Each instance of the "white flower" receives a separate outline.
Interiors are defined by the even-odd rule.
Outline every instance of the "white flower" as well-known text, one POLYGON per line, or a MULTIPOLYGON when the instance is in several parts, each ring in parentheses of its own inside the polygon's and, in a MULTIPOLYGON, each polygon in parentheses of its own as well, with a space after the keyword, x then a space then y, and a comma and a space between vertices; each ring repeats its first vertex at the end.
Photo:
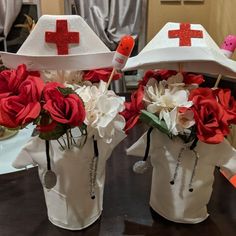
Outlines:
POLYGON ((177 73, 177 74, 172 76, 167 79, 168 86, 171 88, 176 87, 182 87, 186 84, 182 81, 184 80, 183 77, 182 73, 177 73))
POLYGON ((117 131, 122 131, 124 129, 125 125, 125 121, 124 117, 118 114, 114 117, 114 119, 110 121, 106 127, 98 126, 97 126, 99 137, 103 138, 104 139, 106 143, 110 143, 115 136, 117 131))
POLYGON ((182 89, 187 90, 189 91, 198 87, 200 86, 197 84, 186 84, 184 83, 184 79, 183 74, 179 72, 180 73, 176 73, 178 74, 172 76, 167 79, 168 87, 170 90, 175 89, 182 89))
POLYGON ((192 106, 192 102, 188 100, 189 91, 182 89, 181 90, 175 89, 169 90, 171 89, 164 89, 164 93, 162 87, 157 87, 159 86, 155 85, 153 86, 146 87, 145 92, 145 100, 143 101, 147 101, 150 105, 147 105, 147 111, 154 113, 159 114, 162 109, 169 110, 171 110, 176 107, 190 107, 192 106))
POLYGON ((178 133, 183 131, 187 128, 191 127, 194 121, 192 116, 188 113, 179 115, 178 108, 183 107, 188 108, 192 106, 192 102, 188 100, 189 92, 185 87, 184 89, 183 77, 180 73, 175 76, 171 76, 167 81, 161 81, 158 83, 155 79, 150 79, 145 88, 144 93, 144 103, 145 101, 147 111, 157 115, 160 119, 165 121, 168 129, 173 135, 178 135, 178 133))
POLYGON ((119 112, 123 111, 124 107, 124 100, 116 95, 113 91, 106 89, 106 83, 100 80, 100 83, 96 85, 79 87, 75 92, 81 97, 84 102, 86 113, 85 123, 87 126, 89 136, 96 135, 104 139, 107 143, 111 142, 112 138, 115 134, 116 130, 122 131, 125 125, 125 121, 123 117, 119 115, 119 112))
POLYGON ((51 82, 55 81, 64 84, 68 87, 74 86, 77 87, 77 86, 82 84, 91 85, 91 82, 87 81, 83 81, 83 71, 73 71, 55 70, 44 70, 46 71, 42 71, 41 75, 45 82, 51 82))
POLYGON ((174 135, 178 135, 178 131, 176 127, 177 108, 175 108, 170 111, 168 111, 164 109, 161 110, 159 118, 164 120, 166 124, 169 131, 170 132, 174 135))
POLYGON ((179 112, 178 108, 176 107, 170 111, 168 111, 164 109, 162 109, 160 113, 159 118, 164 120, 166 124, 168 129, 173 135, 178 135, 179 133, 183 133, 182 134, 190 132, 191 131, 187 130, 195 124, 194 115, 192 111, 191 110, 187 110, 184 112, 179 112))
POLYGON ((176 127, 178 131, 178 132, 183 133, 187 131, 187 129, 188 129, 194 125, 195 124, 194 115, 193 111, 188 109, 184 112, 178 112, 177 116, 176 127))

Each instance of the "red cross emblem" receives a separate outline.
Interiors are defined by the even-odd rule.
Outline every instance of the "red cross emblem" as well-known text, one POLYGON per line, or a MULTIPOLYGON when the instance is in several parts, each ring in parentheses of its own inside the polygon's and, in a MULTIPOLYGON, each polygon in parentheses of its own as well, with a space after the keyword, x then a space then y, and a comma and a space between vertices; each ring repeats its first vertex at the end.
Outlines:
POLYGON ((67 55, 69 50, 68 45, 73 43, 78 45, 79 41, 79 32, 68 32, 68 27, 67 20, 57 20, 56 23, 56 32, 45 32, 45 41, 48 43, 55 43, 57 47, 57 54, 60 55, 67 55))
POLYGON ((171 38, 180 38, 179 42, 179 46, 191 46, 191 38, 203 38, 203 32, 200 30, 191 30, 191 25, 188 23, 181 23, 180 25, 180 29, 178 30, 169 30, 168 33, 168 37, 171 38))

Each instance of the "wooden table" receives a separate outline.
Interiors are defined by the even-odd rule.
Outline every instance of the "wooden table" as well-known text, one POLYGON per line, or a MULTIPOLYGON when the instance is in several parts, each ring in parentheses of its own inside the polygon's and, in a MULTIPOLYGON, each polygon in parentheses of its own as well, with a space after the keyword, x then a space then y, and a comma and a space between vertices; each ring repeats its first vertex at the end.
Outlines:
POLYGON ((48 221, 42 188, 38 177, 37 168, 32 169, 0 176, 0 236, 58 236, 62 235, 105 236, 134 235, 157 236, 180 236, 236 236, 236 191, 230 183, 216 169, 214 189, 208 208, 211 216, 204 222, 196 225, 187 225, 171 223, 160 218, 153 218, 149 208, 149 198, 151 179, 151 171, 143 175, 138 175, 132 172, 132 164, 138 160, 134 157, 126 157, 125 148, 132 144, 140 135, 144 131, 143 127, 135 129, 129 136, 129 139, 124 140, 114 151, 108 162, 107 169, 106 183, 104 197, 104 210, 100 219, 90 227, 82 231, 69 231, 61 229, 53 225, 48 221))

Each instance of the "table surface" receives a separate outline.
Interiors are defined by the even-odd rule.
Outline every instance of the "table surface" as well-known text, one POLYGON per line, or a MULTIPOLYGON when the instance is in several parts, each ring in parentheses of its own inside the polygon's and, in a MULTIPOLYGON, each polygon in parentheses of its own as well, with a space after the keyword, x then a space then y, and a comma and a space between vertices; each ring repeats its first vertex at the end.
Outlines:
POLYGON ((104 196, 104 208, 103 213, 99 220, 85 230, 79 231, 70 231, 61 229, 53 225, 48 221, 44 197, 41 185, 38 177, 37 168, 8 174, 0 175, 0 235, 3 236, 59 236, 63 235, 104 236, 134 235, 157 236, 167 236, 171 235, 175 236, 207 236, 211 235, 218 236, 223 235, 232 236, 236 236, 236 191, 230 183, 216 170, 212 196, 208 208, 210 216, 207 220, 202 223, 195 225, 176 224, 159 218, 151 213, 149 206, 149 199, 151 179, 151 171, 139 176, 132 172, 132 165, 139 159, 134 157, 126 157, 125 149, 135 141, 144 131, 144 126, 134 130, 114 151, 107 164, 106 181, 104 196))

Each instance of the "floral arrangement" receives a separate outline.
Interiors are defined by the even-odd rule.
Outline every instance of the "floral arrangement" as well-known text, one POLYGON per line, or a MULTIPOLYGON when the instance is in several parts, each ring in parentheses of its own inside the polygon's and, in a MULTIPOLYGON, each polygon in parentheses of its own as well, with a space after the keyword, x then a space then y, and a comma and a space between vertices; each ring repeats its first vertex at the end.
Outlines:
POLYGON ((184 73, 167 70, 154 70, 152 71, 147 71, 143 78, 139 83, 138 88, 131 96, 131 101, 125 103, 125 109, 122 113, 126 120, 126 125, 125 130, 128 131, 136 125, 138 121, 142 121, 152 127, 155 127, 165 133, 171 138, 178 136, 182 138, 185 142, 189 142, 195 140, 195 146, 198 140, 210 144, 217 144, 223 141, 224 137, 230 133, 230 124, 236 124, 236 102, 229 89, 211 88, 202 88, 198 86, 204 82, 203 76, 190 73, 184 73))
MULTIPOLYGON (((0 125, 12 129, 20 129, 24 128, 31 123, 35 124, 40 138, 47 140, 57 140, 65 134, 67 142, 67 147, 70 148, 74 141, 71 130, 75 127, 79 128, 81 136, 87 136, 87 135, 104 138, 106 142, 110 142, 114 134, 116 129, 122 130, 125 125, 125 119, 119 114, 124 108, 124 101, 112 91, 107 90, 106 84, 112 69, 107 69, 79 72, 48 72, 41 73, 28 71, 25 65, 19 65, 16 70, 4 70, 0 72, 0 125)), ((117 73, 113 77, 118 80, 121 75, 117 73)))

